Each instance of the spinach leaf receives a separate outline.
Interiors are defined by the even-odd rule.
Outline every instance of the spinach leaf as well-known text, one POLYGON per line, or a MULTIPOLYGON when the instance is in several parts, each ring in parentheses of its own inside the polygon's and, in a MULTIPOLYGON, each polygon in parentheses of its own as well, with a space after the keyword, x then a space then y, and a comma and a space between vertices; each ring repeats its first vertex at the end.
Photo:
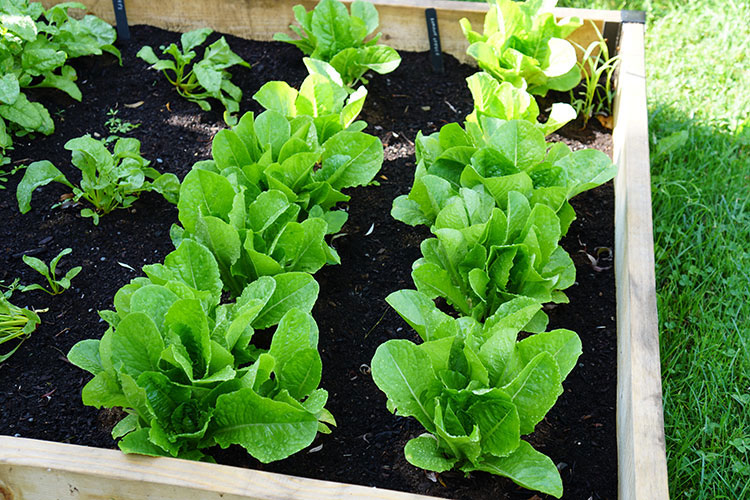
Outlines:
POLYGON ((4 162, 5 150, 12 148, 12 135, 23 136, 34 133, 51 134, 54 130, 54 124, 48 111, 42 104, 30 101, 23 90, 33 88, 56 88, 79 102, 83 96, 76 83, 77 77, 74 68, 67 63, 69 59, 91 55, 102 55, 105 51, 120 59, 120 51, 113 46, 116 36, 115 30, 108 24, 95 16, 87 15, 80 19, 69 16, 68 9, 87 9, 83 4, 72 2, 63 3, 45 10, 40 3, 26 0, 0 1, 0 75, 0 165, 4 162))
POLYGON ((224 37, 218 39, 206 48, 201 59, 193 64, 193 60, 198 56, 194 49, 203 44, 212 31, 208 28, 203 28, 185 33, 181 37, 181 50, 174 42, 162 50, 163 54, 171 56, 173 60, 167 59, 159 59, 152 47, 146 45, 136 54, 154 69, 161 71, 170 83, 174 85, 179 95, 197 104, 205 111, 212 109, 208 98, 214 98, 220 101, 225 108, 224 115, 225 122, 230 125, 236 124, 237 120, 233 115, 238 112, 242 94, 242 90, 231 82, 231 75, 227 70, 231 67, 237 65, 249 68, 249 64, 231 50, 224 37))
POLYGON ((160 192, 169 202, 177 203, 179 182, 176 176, 170 173, 162 174, 149 166, 150 162, 140 156, 140 142, 132 138, 119 138, 115 144, 113 154, 109 151, 103 142, 86 135, 69 141, 64 145, 72 154, 72 164, 81 171, 82 178, 79 185, 72 184, 53 164, 46 160, 32 163, 25 170, 24 176, 17 188, 16 195, 20 212, 25 213, 31 209, 30 202, 35 189, 53 182, 59 182, 72 189, 74 202, 84 199, 93 205, 94 209, 84 208, 81 212, 82 217, 91 217, 96 226, 100 216, 119 208, 126 208, 136 201, 140 193, 147 191, 160 192))

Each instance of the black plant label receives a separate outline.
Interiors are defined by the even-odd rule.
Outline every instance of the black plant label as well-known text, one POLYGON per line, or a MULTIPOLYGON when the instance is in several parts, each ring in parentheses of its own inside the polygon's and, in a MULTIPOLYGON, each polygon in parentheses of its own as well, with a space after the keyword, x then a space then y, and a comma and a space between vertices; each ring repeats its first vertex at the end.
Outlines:
POLYGON ((430 49, 429 54, 431 63, 434 71, 438 73, 444 73, 444 64, 443 55, 441 49, 440 37, 438 27, 438 22, 436 10, 433 8, 429 8, 425 10, 426 20, 430 49))
POLYGON ((112 0, 114 9, 117 28, 118 38, 121 40, 129 40, 130 36, 125 5, 125 0, 112 0))

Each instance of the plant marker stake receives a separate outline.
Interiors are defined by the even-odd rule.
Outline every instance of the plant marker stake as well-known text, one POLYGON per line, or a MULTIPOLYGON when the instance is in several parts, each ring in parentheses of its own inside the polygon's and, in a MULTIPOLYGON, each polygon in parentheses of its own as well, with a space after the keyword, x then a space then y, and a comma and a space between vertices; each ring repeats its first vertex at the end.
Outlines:
POLYGON ((130 34, 128 24, 126 11, 125 6, 125 0, 112 0, 114 9, 118 36, 119 40, 130 40, 130 34))
POLYGON ((429 43, 430 45, 430 59, 434 72, 439 73, 444 73, 444 66, 443 57, 441 49, 440 38, 438 27, 438 23, 436 10, 433 8, 427 8, 425 12, 429 43))

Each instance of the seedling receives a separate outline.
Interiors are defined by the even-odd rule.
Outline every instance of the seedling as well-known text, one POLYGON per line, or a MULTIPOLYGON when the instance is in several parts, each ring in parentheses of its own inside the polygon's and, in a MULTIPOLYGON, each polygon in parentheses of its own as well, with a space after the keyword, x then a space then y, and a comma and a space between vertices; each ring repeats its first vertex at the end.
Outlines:
POLYGON ((119 110, 113 109, 109 109, 107 113, 108 118, 104 125, 107 129, 110 135, 119 135, 126 134, 140 127, 141 123, 133 123, 125 121, 117 117, 119 110))
POLYGON ((22 165, 14 167, 9 170, 5 170, 4 166, 10 164, 10 158, 6 157, 0 156, 0 190, 5 189, 4 183, 8 181, 9 177, 13 175, 24 168, 26 168, 22 165))
POLYGON ((32 256, 24 255, 22 258, 26 264, 46 278, 49 285, 49 290, 40 284, 33 284, 25 286, 19 289, 23 292, 35 290, 41 290, 51 295, 56 295, 61 293, 70 288, 72 279, 83 269, 79 266, 70 269, 62 278, 57 279, 56 274, 56 269, 57 265, 63 256, 73 253, 71 248, 66 248, 50 261, 49 266, 41 260, 32 256))
POLYGON ((615 93, 612 87, 613 74, 619 63, 619 56, 610 57, 607 44, 601 33, 594 23, 591 23, 599 39, 590 43, 586 49, 579 45, 574 43, 577 48, 583 52, 582 62, 577 63, 583 76, 583 90, 578 92, 576 97, 574 90, 570 90, 572 105, 583 118, 583 127, 585 128, 590 118, 596 114, 604 112, 609 116, 611 112, 615 93))
POLYGON ((221 38, 207 47, 201 60, 193 64, 193 60, 197 55, 194 49, 201 45, 212 32, 208 27, 185 33, 181 36, 181 50, 173 43, 162 49, 162 53, 170 56, 175 60, 159 59, 151 46, 144 46, 136 55, 151 65, 153 69, 160 70, 181 96, 188 100, 197 104, 205 111, 212 109, 208 98, 218 99, 225 106, 224 119, 228 125, 237 124, 233 114, 239 111, 239 103, 242 97, 242 90, 230 81, 231 75, 226 69, 238 65, 250 68, 249 64, 231 50, 224 37, 221 38))

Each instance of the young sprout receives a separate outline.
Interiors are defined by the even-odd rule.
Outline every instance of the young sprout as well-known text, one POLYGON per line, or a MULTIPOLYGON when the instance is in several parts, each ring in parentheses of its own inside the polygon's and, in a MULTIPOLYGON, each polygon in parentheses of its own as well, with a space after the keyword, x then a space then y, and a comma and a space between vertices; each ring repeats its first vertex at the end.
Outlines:
POLYGON ((133 123, 123 120, 117 116, 119 110, 115 109, 109 109, 107 113, 108 118, 104 124, 110 135, 107 142, 110 142, 115 139, 120 135, 128 133, 140 127, 141 123, 133 123))
POLYGON ((83 269, 79 266, 70 269, 59 281, 56 277, 56 267, 62 257, 73 252, 71 248, 66 248, 50 261, 49 267, 41 260, 37 258, 25 255, 22 257, 24 262, 33 269, 45 277, 49 285, 49 290, 40 284, 33 284, 22 287, 20 291, 25 292, 33 290, 41 290, 51 295, 57 295, 70 288, 72 279, 83 269))
POLYGON ((583 116, 583 127, 585 128, 590 118, 596 114, 605 111, 610 115, 615 94, 612 88, 612 76, 619 62, 619 56, 610 57, 606 41, 597 27, 592 23, 599 39, 590 43, 586 49, 573 42, 576 47, 583 52, 582 62, 577 63, 583 76, 584 89, 576 97, 573 90, 570 91, 572 104, 576 111, 583 116), (605 83, 600 83, 603 77, 605 83))

